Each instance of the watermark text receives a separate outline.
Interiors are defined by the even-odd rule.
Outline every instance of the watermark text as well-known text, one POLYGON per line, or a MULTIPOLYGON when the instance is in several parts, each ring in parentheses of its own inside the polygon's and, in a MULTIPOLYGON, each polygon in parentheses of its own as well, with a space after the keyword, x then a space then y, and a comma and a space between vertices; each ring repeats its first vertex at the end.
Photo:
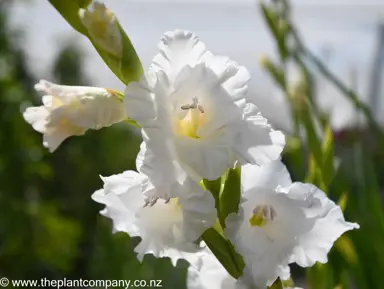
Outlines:
POLYGON ((162 288, 162 280, 143 280, 145 279, 137 280, 96 280, 78 279, 74 280, 65 278, 56 280, 52 280, 45 278, 38 279, 32 280, 21 279, 17 280, 11 280, 3 276, 0 280, 0 287, 7 287, 9 286, 14 288, 23 287, 33 287, 35 288, 40 287, 45 288, 49 287, 58 289, 65 287, 77 287, 92 288, 96 287, 105 289, 114 287, 119 288, 162 288))

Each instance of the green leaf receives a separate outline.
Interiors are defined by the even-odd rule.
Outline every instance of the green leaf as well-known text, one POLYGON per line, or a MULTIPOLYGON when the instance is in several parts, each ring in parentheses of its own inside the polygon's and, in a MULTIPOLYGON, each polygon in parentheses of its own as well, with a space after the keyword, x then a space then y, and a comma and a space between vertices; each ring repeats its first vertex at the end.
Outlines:
POLYGON ((291 277, 289 279, 285 280, 281 280, 282 285, 283 283, 283 288, 288 287, 293 288, 294 286, 295 288, 294 283, 291 277))
POLYGON ((86 29, 82 23, 80 18, 78 12, 81 7, 78 1, 79 0, 65 0, 67 1, 59 0, 48 0, 55 8, 65 19, 71 26, 79 32, 87 36, 88 36, 87 30, 86 29))
POLYGON ((343 212, 345 211, 348 201, 348 194, 347 192, 343 192, 340 197, 337 203, 339 207, 340 207, 343 212))
POLYGON ((287 89, 286 88, 285 74, 284 71, 271 61, 268 57, 265 56, 261 58, 261 64, 271 75, 274 79, 276 83, 282 87, 283 89, 287 89))
POLYGON ((278 16, 275 12, 271 10, 263 3, 261 3, 260 6, 262 11, 262 15, 263 15, 270 30, 274 36, 277 41, 277 46, 282 60, 286 59, 288 55, 288 51, 286 45, 286 36, 289 31, 289 27, 285 21, 278 16))
POLYGON ((305 129, 308 142, 310 150, 313 155, 317 165, 321 167, 322 161, 322 156, 321 143, 319 139, 318 135, 316 131, 316 127, 314 123, 314 120, 310 112, 310 108, 307 103, 301 107, 300 112, 301 119, 305 129))
POLYGON ((203 179, 202 183, 205 189, 209 190, 213 196, 215 200, 216 208, 219 209, 219 196, 220 198, 222 180, 223 179, 219 178, 216 180, 212 180, 214 181, 203 179))
POLYGON ((122 77, 123 77, 123 82, 126 84, 132 81, 139 81, 144 72, 141 62, 129 38, 123 29, 120 24, 118 24, 122 38, 123 46, 123 51, 121 60, 120 64, 122 77))
POLYGON ((202 236, 204 241, 216 257, 224 267, 230 275, 237 279, 242 275, 243 269, 245 265, 241 256, 234 249, 233 245, 227 240, 223 237, 214 229, 210 228, 204 232, 202 236))
POLYGON ((343 235, 335 242, 335 246, 337 250, 341 253, 348 262, 350 264, 355 264, 357 263, 358 257, 352 241, 347 235, 343 235))
POLYGON ((332 267, 328 266, 325 264, 316 263, 315 265, 309 268, 307 268, 307 278, 309 285, 310 283, 311 289, 316 289, 333 288, 334 280, 333 272, 332 271, 332 267))
POLYGON ((240 201, 241 195, 241 167, 238 167, 234 169, 229 169, 227 172, 223 190, 220 197, 220 205, 219 216, 220 222, 223 228, 225 227, 225 220, 227 216, 231 213, 237 213, 240 201))
POLYGON ((322 148, 323 156, 323 161, 322 178, 326 186, 328 186, 331 182, 333 178, 335 173, 334 162, 334 149, 333 136, 333 132, 330 126, 328 124, 325 128, 324 137, 322 148))
POLYGON ((284 289, 282 281, 281 282, 280 278, 276 278, 278 279, 269 287, 267 288, 272 289, 284 289))
POLYGON ((91 4, 92 0, 77 0, 80 8, 86 8, 91 4))

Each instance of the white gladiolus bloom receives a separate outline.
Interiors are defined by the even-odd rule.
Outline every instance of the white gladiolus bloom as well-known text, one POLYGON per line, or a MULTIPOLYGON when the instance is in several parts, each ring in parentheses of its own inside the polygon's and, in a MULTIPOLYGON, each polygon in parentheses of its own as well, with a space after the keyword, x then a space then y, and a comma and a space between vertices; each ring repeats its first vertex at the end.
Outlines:
POLYGON ((111 54, 116 56, 120 56, 123 49, 122 38, 116 16, 102 3, 97 2, 93 2, 90 9, 80 9, 79 12, 80 20, 81 18, 83 24, 87 29, 91 37, 97 45, 111 54))
MULTIPOLYGON (((286 140, 281 132, 273 130, 254 104, 248 103, 246 96, 248 88, 249 73, 245 68, 225 57, 212 55, 193 33, 182 31, 166 32, 159 45, 159 53, 155 56, 148 72, 140 81, 128 84, 125 93, 125 102, 128 115, 141 124, 144 141, 143 152, 144 158, 141 170, 147 174, 155 187, 172 187, 179 177, 174 172, 181 168, 197 181, 203 178, 213 180, 221 176, 227 168, 232 167, 235 161, 242 163, 262 164, 278 158, 286 140)), ((172 194, 168 191, 161 190, 166 197, 172 194)))
POLYGON ((260 288, 265 288, 270 285, 280 276, 283 281, 289 277, 289 263, 295 262, 303 267, 313 266, 315 262, 327 263, 327 255, 336 240, 346 231, 359 228, 358 224, 346 222, 340 208, 315 186, 301 183, 292 183, 288 172, 281 162, 277 161, 261 167, 248 165, 242 167, 242 194, 243 198, 238 214, 230 214, 226 220, 225 234, 232 242, 239 253, 243 256, 246 266, 245 274, 260 288))
POLYGON ((147 181, 146 177, 133 171, 127 171, 121 174, 102 178, 104 182, 104 188, 95 192, 92 197, 95 201, 107 205, 101 213, 113 220, 114 230, 128 233, 131 237, 140 236, 142 240, 135 249, 139 260, 142 260, 145 254, 152 254, 156 257, 170 257, 174 266, 179 258, 194 262, 197 257, 195 253, 201 249, 195 242, 207 228, 211 227, 216 222, 216 215, 213 198, 210 193, 204 191, 199 185, 192 181, 184 183, 183 187, 184 191, 175 197, 168 200, 158 199, 149 201, 143 193, 143 188, 147 181))
POLYGON ((42 99, 43 105, 36 107, 29 107, 23 114, 24 119, 37 131, 43 134, 43 145, 48 148, 52 152, 67 138, 74 135, 83 135, 87 129, 98 129, 109 126, 126 119, 125 109, 123 104, 116 96, 114 91, 102 88, 92 87, 70 86, 57 85, 44 80, 35 85, 36 90, 44 93, 42 99))

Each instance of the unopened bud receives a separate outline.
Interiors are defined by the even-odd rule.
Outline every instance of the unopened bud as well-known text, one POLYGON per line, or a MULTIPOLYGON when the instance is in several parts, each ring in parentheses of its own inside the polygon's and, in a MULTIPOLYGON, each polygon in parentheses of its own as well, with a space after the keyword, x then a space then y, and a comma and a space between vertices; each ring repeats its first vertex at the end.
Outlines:
POLYGON ((90 37, 94 42, 98 46, 102 49, 111 54, 117 56, 121 56, 123 47, 121 34, 116 16, 103 4, 98 2, 96 2, 87 9, 80 9, 79 14, 83 24, 88 31, 90 37))

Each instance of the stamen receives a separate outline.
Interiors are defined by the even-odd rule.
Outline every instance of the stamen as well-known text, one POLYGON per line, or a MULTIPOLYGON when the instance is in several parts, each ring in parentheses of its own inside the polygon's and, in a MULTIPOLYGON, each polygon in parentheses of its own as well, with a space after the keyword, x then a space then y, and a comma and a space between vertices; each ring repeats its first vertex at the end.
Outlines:
POLYGON ((192 100, 192 104, 185 104, 181 106, 181 109, 184 110, 194 109, 198 108, 201 113, 204 113, 204 109, 203 109, 202 105, 199 104, 199 101, 197 97, 195 95, 192 100))
POLYGON ((143 207, 144 208, 148 206, 151 207, 153 207, 156 203, 159 198, 157 197, 150 197, 146 199, 144 204, 143 207))
POLYGON ((254 208, 253 213, 250 219, 249 219, 251 226, 256 226, 261 227, 265 226, 268 222, 274 221, 277 217, 277 213, 273 207, 268 205, 259 205, 254 208))

